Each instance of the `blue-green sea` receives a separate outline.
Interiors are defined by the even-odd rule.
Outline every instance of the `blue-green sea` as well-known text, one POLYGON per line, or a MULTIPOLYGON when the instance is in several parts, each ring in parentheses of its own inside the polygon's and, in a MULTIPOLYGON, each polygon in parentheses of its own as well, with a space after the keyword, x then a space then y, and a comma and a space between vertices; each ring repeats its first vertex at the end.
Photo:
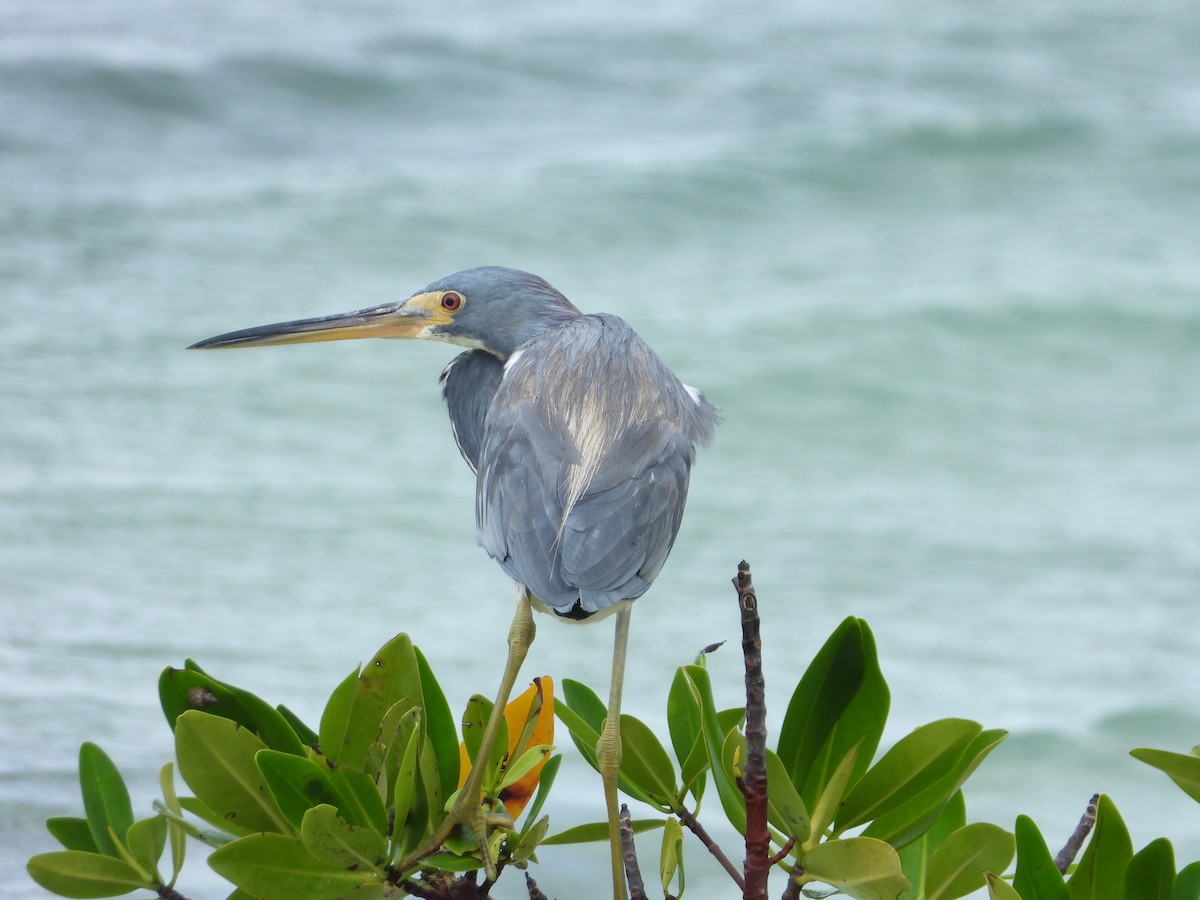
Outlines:
MULTIPOLYGON (((885 744, 930 719, 960 715, 1012 733, 967 785, 968 816, 1007 826, 1029 813, 1057 849, 1095 791, 1112 795, 1139 846, 1168 835, 1180 864, 1200 858, 1200 806, 1127 752, 1138 745, 1188 751, 1200 731, 1200 6, 1173 0, 751 2, 450 3, 0 0, 0 897, 45 898, 23 873, 27 856, 56 848, 42 820, 82 811, 75 766, 81 741, 99 742, 127 776, 137 812, 148 813, 173 744, 155 695, 158 672, 186 658, 315 722, 331 688, 396 632, 409 632, 431 660, 455 709, 499 680, 513 586, 473 540, 473 481, 452 440, 435 380, 453 347, 381 340, 221 353, 185 353, 187 344, 221 331, 399 300, 447 272, 492 263, 542 274, 585 310, 619 314, 723 410, 724 424, 694 470, 688 513, 670 562, 634 613, 625 709, 665 732, 665 693, 675 668, 712 642, 731 641, 708 660, 725 706, 738 700, 740 630, 731 579, 741 558, 750 561, 762 608, 770 727, 776 735, 791 689, 816 649, 847 614, 869 621, 894 698, 885 744)), ((571 628, 543 618, 525 672, 607 685, 611 624, 571 628)), ((608 876, 605 847, 544 849, 534 875, 550 897, 589 899, 608 876)), ((553 830, 603 817, 599 780, 561 734, 566 761, 549 811, 553 830)), ((698 843, 688 842, 688 898, 735 895, 698 843)), ((196 855, 178 887, 193 900, 216 900, 228 891, 196 855)), ((496 896, 523 897, 522 879, 510 872, 496 896)), ((659 854, 652 836, 643 853, 652 872, 659 854)))

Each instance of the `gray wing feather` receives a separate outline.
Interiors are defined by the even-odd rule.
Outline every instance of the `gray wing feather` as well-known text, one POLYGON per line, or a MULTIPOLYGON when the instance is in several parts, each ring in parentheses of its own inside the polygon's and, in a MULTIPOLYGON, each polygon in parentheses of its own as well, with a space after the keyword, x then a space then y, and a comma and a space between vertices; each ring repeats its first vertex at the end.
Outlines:
POLYGON ((488 413, 478 467, 477 534, 480 543, 513 578, 526 585, 543 602, 563 613, 589 614, 644 593, 662 568, 680 526, 696 444, 707 442, 717 422, 715 411, 702 397, 695 398, 624 322, 612 316, 585 316, 543 333, 523 346, 521 354, 509 364, 488 413))
POLYGON ((452 430, 458 448, 473 472, 477 472, 484 436, 486 416, 503 375, 503 364, 494 356, 482 350, 471 349, 454 357, 443 371, 439 379, 451 422, 452 430))

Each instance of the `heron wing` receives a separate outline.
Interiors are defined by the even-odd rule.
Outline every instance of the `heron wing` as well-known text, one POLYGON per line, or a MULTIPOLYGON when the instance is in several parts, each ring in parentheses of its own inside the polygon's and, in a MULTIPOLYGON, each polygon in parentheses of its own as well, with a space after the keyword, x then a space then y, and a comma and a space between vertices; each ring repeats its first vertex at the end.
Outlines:
POLYGON ((661 568, 671 548, 681 520, 696 443, 707 438, 716 422, 705 419, 706 410, 623 321, 609 316, 586 316, 538 335, 511 358, 488 413, 478 469, 477 521, 479 541, 510 575, 559 612, 583 616, 644 593, 661 568))
POLYGON ((486 415, 503 377, 503 363, 496 357, 482 350, 474 349, 456 355, 444 369, 439 380, 447 407, 454 437, 461 454, 473 472, 477 472, 483 441, 486 415))

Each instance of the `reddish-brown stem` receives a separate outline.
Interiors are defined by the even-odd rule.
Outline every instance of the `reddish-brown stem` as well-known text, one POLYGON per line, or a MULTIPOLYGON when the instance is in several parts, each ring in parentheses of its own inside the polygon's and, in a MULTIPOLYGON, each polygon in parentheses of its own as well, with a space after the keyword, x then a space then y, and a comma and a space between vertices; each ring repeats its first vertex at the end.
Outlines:
POLYGON ((766 900, 768 876, 772 865, 767 810, 768 801, 765 756, 767 732, 766 724, 765 681, 762 668, 761 637, 756 595, 751 579, 749 564, 744 561, 739 564, 738 573, 734 581, 741 613, 742 645, 745 662, 747 755, 743 777, 740 781, 746 805, 745 858, 743 900, 766 900))

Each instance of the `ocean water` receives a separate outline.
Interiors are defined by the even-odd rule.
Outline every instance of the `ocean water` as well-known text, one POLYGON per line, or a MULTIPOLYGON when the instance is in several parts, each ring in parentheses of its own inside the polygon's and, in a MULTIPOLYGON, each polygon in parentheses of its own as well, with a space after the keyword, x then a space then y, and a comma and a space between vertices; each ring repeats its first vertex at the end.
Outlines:
MULTIPOLYGON (((695 470, 688 514, 671 560, 634 615, 626 708, 661 729, 670 675, 709 642, 732 641, 709 660, 729 704, 737 699, 737 610, 729 579, 749 559, 762 603, 772 729, 809 657, 846 614, 868 619, 894 696, 888 741, 933 718, 962 715, 1013 732, 967 786, 968 815, 1006 825, 1030 813, 1057 846, 1096 790, 1112 794, 1139 845, 1168 835, 1181 863, 1200 858, 1200 807, 1127 753, 1146 744, 1184 751, 1200 740, 1200 213, 1200 8, 1182 2, 918 3, 610 3, 588 10, 547 3, 157 3, 53 4, 0 0, 0 778, 0 897, 42 898, 22 870, 28 855, 55 848, 41 821, 81 810, 75 767, 80 742, 98 741, 127 775, 138 811, 148 812, 171 742, 154 694, 158 671, 186 657, 315 721, 331 687, 396 631, 408 631, 431 659, 454 706, 495 689, 512 588, 473 540, 473 483, 451 440, 435 381, 452 347, 364 341, 222 354, 185 354, 192 341, 233 328, 396 300, 457 268, 498 263, 539 272, 585 309, 625 316, 679 373, 720 405, 726 422, 695 470)), ((610 625, 576 629, 543 619, 525 672, 606 685, 610 625)), ((535 874, 549 896, 586 898, 606 876, 605 848, 544 850, 535 874)), ((602 817, 599 781, 569 746, 551 817, 555 828, 602 817)), ((729 897, 731 889, 691 842, 688 897, 729 897)), ((194 900, 225 895, 195 857, 179 887, 194 900)), ((520 878, 506 876, 496 896, 521 897, 520 878)))

